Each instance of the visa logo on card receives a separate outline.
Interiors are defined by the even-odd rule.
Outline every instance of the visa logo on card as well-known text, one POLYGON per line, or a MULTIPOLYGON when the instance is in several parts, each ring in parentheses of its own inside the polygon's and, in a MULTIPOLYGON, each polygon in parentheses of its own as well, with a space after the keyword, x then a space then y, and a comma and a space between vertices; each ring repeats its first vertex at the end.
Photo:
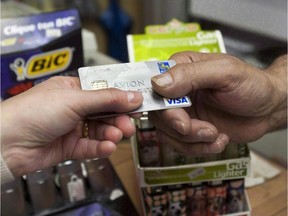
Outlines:
POLYGON ((190 105, 191 102, 190 101, 188 97, 186 95, 185 97, 179 98, 173 98, 167 99, 169 98, 163 98, 164 102, 166 106, 171 107, 171 106, 174 107, 178 105, 190 105))
MULTIPOLYGON (((83 90, 98 90, 108 88, 116 88, 128 91, 137 91, 142 93, 144 99, 141 107, 129 113, 145 112, 159 110, 191 106, 190 98, 187 96, 180 98, 165 98, 155 92, 152 87, 151 80, 152 77, 166 72, 170 68, 177 64, 172 60, 165 61, 154 61, 130 63, 125 63, 105 65, 96 66, 79 68, 78 70, 81 86, 83 90)), ((117 115, 116 113, 103 113, 101 114, 95 114, 89 118, 96 118, 117 115)))

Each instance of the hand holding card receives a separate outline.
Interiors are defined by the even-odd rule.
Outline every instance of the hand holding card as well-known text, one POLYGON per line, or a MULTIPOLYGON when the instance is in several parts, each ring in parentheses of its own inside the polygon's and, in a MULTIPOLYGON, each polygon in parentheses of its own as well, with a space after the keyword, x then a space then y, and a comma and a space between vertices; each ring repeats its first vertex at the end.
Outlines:
MULTIPOLYGON (((97 90, 107 88, 116 88, 127 91, 138 91, 142 93, 144 100, 142 106, 135 110, 125 114, 129 114, 141 112, 145 112, 173 108, 186 107, 191 106, 190 98, 187 96, 180 98, 165 98, 153 91, 151 83, 151 77, 158 75, 167 71, 171 67, 172 67, 176 64, 173 60, 166 61, 154 61, 131 63, 125 63, 78 68, 78 69, 82 90, 97 90)), ((91 116, 88 118, 97 118, 111 116, 120 114, 114 113, 104 113, 91 116)))

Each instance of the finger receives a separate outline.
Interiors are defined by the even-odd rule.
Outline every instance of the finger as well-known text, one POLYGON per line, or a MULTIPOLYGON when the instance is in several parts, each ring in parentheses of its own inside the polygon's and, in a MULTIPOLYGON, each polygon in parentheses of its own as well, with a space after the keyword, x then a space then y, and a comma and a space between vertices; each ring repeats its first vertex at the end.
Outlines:
POLYGON ((90 139, 94 139, 102 141, 105 140, 109 140, 115 143, 117 143, 123 138, 123 134, 121 130, 116 127, 109 124, 97 122, 92 122, 88 124, 88 136, 90 139))
POLYGON ((104 118, 98 121, 90 121, 89 126, 89 132, 91 129, 91 135, 92 133, 96 133, 96 137, 102 140, 106 139, 111 140, 111 136, 115 134, 110 132, 111 128, 118 129, 118 130, 121 134, 122 137, 131 137, 135 132, 135 127, 133 123, 132 122, 130 117, 126 115, 122 115, 118 116, 109 118, 104 118))
POLYGON ((55 76, 50 78, 45 81, 40 83, 34 87, 28 90, 31 91, 36 91, 40 88, 49 90, 50 89, 77 89, 77 90, 81 89, 81 86, 80 81, 78 77, 60 76, 55 76))
POLYGON ((181 109, 173 109, 167 110, 161 112, 151 113, 149 115, 149 119, 154 126, 158 129, 165 132, 168 135, 182 142, 210 142, 215 141, 218 136, 218 131, 215 126, 208 122, 203 121, 196 119, 191 119, 185 111, 181 109))
POLYGON ((72 159, 84 159, 108 157, 116 148, 117 147, 115 143, 106 140, 104 141, 95 140, 87 138, 81 138, 76 144, 72 155, 72 159))
POLYGON ((139 113, 137 113, 129 114, 130 117, 134 119, 138 119, 142 117, 143 115, 143 113, 141 112, 139 113))
POLYGON ((189 51, 182 51, 184 52, 179 52, 174 54, 168 59, 173 60, 178 64, 179 63, 189 63, 201 61, 205 61, 211 59, 211 58, 215 58, 220 57, 221 53, 220 55, 218 54, 209 53, 209 54, 197 52, 189 51))
POLYGON ((183 135, 185 135, 189 133, 191 127, 190 123, 190 118, 186 111, 185 110, 181 108, 176 108, 174 109, 168 109, 163 111, 149 112, 148 115, 149 119, 153 125, 157 128, 159 128, 162 130, 166 129, 170 129, 170 133, 173 130, 183 135))
POLYGON ((209 154, 219 153, 223 151, 230 140, 226 134, 219 134, 216 140, 212 142, 203 143, 199 142, 192 143, 182 142, 167 135, 167 134, 157 130, 157 135, 159 139, 163 143, 165 143, 173 146, 177 151, 186 155, 197 156, 201 156, 209 154))
POLYGON ((139 107, 143 103, 143 98, 142 94, 136 91, 124 91, 113 88, 108 89, 88 91, 77 91, 77 97, 75 96, 73 99, 77 98, 75 103, 76 109, 78 104, 82 104, 79 108, 80 113, 85 116, 91 114, 106 112, 114 112, 119 113, 132 111, 139 107))
POLYGON ((240 73, 237 71, 245 71, 244 64, 237 59, 231 56, 225 55, 226 56, 221 55, 221 57, 205 60, 205 59, 197 62, 187 63, 178 64, 168 70, 167 72, 152 78, 151 82, 154 90, 160 94, 166 97, 173 98, 180 97, 187 94, 192 91, 195 91, 201 89, 211 89, 224 88, 232 84, 241 83, 244 79, 245 73, 240 73))

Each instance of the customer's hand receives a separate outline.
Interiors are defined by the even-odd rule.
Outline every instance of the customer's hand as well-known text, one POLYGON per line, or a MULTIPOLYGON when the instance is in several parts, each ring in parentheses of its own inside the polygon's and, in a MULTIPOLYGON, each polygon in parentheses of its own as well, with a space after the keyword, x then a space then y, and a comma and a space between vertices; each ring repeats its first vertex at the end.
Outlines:
POLYGON ((189 95, 193 103, 192 107, 181 109, 174 109, 149 113, 150 120, 158 130, 158 135, 161 141, 166 144, 171 144, 179 151, 189 154, 201 154, 221 152, 229 142, 236 143, 250 142, 259 138, 266 133, 286 126, 287 120, 287 56, 283 56, 277 59, 268 69, 262 70, 252 66, 234 57, 224 54, 209 54, 190 52, 183 52, 174 55, 170 58, 176 61, 177 65, 170 69, 165 73, 152 78, 152 84, 155 91, 164 96, 170 98, 180 97, 185 95, 189 95))
POLYGON ((116 147, 116 143, 120 141, 123 137, 130 137, 136 131, 128 115, 122 115, 112 118, 108 118, 92 121, 88 121, 88 138, 83 137, 83 127, 87 115, 95 113, 108 112, 115 112, 119 113, 131 111, 137 108, 141 105, 143 98, 141 94, 137 92, 126 92, 116 89, 109 89, 93 91, 84 91, 80 89, 80 83, 78 78, 66 77, 57 76, 46 81, 17 96, 11 98, 2 102, 2 110, 1 152, 4 160, 14 176, 19 176, 34 171, 55 165, 61 161, 68 159, 80 159, 100 157, 105 157, 112 153, 116 147))

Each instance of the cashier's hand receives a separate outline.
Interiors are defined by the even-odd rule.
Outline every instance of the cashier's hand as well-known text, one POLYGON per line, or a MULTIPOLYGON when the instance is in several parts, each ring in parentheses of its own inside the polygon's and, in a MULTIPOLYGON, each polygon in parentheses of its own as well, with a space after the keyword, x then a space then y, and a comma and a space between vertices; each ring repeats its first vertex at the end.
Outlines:
POLYGON ((192 107, 182 109, 180 108, 154 112, 149 114, 150 120, 158 130, 158 136, 163 143, 168 144, 172 144, 178 151, 192 155, 215 153, 223 151, 228 142, 235 143, 244 143, 253 141, 259 138, 268 132, 281 128, 286 127, 287 121, 287 55, 280 57, 268 68, 264 70, 251 66, 236 58, 225 54, 209 54, 190 52, 182 52, 174 55, 170 58, 176 61, 177 65, 170 69, 165 73, 152 78, 152 87, 160 94, 169 98, 175 98, 189 95, 193 103, 192 107))
POLYGON ((118 112, 118 113, 131 111, 137 108, 141 105, 143 98, 141 94, 137 92, 126 92, 116 89, 109 89, 93 91, 84 91, 80 89, 80 83, 78 78, 72 77, 63 77, 57 76, 46 81, 17 96, 11 98, 2 102, 2 110, 1 152, 4 160, 14 176, 18 176, 41 169, 55 165, 61 161, 68 159, 80 159, 100 157, 105 157, 111 154, 116 148, 116 143, 120 141, 123 137, 130 137, 136 131, 128 115, 122 115, 112 118, 108 118, 92 121, 88 121, 88 138, 83 137, 83 128, 85 121, 87 115, 95 113, 108 112, 118 112))

